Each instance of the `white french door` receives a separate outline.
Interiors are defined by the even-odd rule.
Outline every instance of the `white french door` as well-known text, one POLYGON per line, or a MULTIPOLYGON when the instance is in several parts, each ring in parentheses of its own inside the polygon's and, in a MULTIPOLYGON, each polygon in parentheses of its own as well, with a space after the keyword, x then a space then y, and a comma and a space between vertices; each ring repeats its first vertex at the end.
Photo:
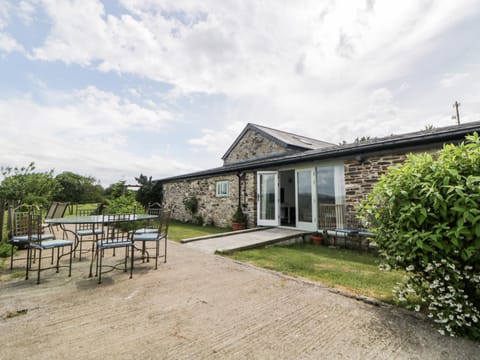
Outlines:
POLYGON ((279 191, 278 172, 274 171, 257 172, 257 224, 260 226, 279 226, 279 191))
POLYGON ((296 227, 303 230, 312 231, 317 230, 317 213, 316 178, 315 168, 307 168, 305 169, 298 169, 295 171, 296 189, 296 227))

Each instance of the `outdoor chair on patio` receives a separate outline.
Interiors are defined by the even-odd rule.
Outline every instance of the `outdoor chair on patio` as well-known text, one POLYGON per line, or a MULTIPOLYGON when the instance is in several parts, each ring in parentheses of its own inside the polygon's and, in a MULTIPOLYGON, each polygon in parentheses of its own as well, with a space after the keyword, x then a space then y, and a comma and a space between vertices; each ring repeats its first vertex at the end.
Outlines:
POLYGON ((132 214, 112 214, 110 215, 103 215, 102 233, 99 240, 97 240, 95 250, 93 262, 95 258, 96 267, 95 276, 98 276, 98 283, 102 283, 102 274, 118 268, 117 265, 104 264, 105 251, 110 250, 114 251, 118 248, 125 248, 124 264, 123 269, 126 273, 128 258, 130 255, 130 278, 132 278, 133 272, 133 255, 134 248, 131 236, 128 231, 130 227, 132 214), (110 268, 106 271, 103 271, 102 268, 110 268), (129 256, 129 250, 131 251, 129 256))
POLYGON ((149 215, 153 215, 158 216, 154 219, 148 220, 144 226, 140 228, 133 231, 131 232, 137 234, 150 233, 154 233, 158 232, 160 215, 161 215, 162 211, 162 206, 157 202, 154 203, 149 205, 145 213, 149 215))
POLYGON ((158 259, 163 256, 165 264, 167 260, 167 245, 168 231, 170 219, 171 211, 169 210, 162 210, 158 215, 158 227, 156 228, 156 232, 151 232, 135 233, 133 236, 133 240, 134 244, 141 244, 141 247, 137 249, 140 250, 142 255, 141 258, 143 263, 146 259, 148 263, 151 257, 148 250, 155 250, 155 269, 159 268, 158 267, 158 259), (160 256, 160 243, 163 239, 164 243, 164 254, 160 256), (154 247, 149 246, 152 244, 156 245, 154 247))
MULTIPOLYGON (((11 244, 10 265, 10 270, 12 270, 14 261, 26 260, 26 258, 18 258, 14 259, 15 248, 19 249, 27 247, 29 242, 31 239, 29 219, 29 215, 35 213, 35 208, 30 205, 22 205, 16 208, 11 207, 8 211, 8 231, 9 235, 7 241, 11 244)), ((43 231, 35 233, 35 235, 38 239, 45 240, 53 239, 55 238, 53 234, 44 234, 43 231)))
POLYGON ((52 239, 54 238, 45 239, 42 233, 43 230, 42 225, 42 217, 41 212, 39 213, 30 212, 28 215, 28 229, 27 254, 26 273, 25 280, 28 280, 30 270, 33 268, 32 265, 35 259, 38 263, 37 268, 37 284, 40 284, 40 273, 45 270, 55 268, 57 273, 59 272, 60 264, 60 259, 65 255, 69 256, 69 276, 71 276, 72 256, 74 242, 69 240, 61 239, 52 239), (42 268, 42 255, 44 250, 52 250, 52 260, 51 262, 52 266, 42 268), (65 254, 63 250, 66 247, 70 247, 70 251, 65 254), (56 249, 56 262, 53 266, 53 257, 56 249), (38 257, 36 257, 36 253, 38 250, 38 257), (60 249, 62 249, 62 253, 60 253, 60 249))
POLYGON ((374 237, 374 234, 365 229, 363 225, 354 212, 348 212, 344 205, 334 204, 319 204, 319 226, 324 232, 325 237, 332 239, 331 245, 345 247, 343 248, 352 247, 361 248, 365 246, 368 251, 370 244, 370 239, 374 237))
MULTIPOLYGON (((52 202, 52 203, 44 219, 60 218, 64 217, 67 208, 69 203, 63 202, 52 202)), ((53 226, 58 228, 58 225, 55 225, 43 223, 42 226, 44 229, 48 228, 51 233, 54 234, 53 226)))
MULTIPOLYGON (((99 235, 103 234, 103 229, 101 226, 93 224, 75 224, 75 232, 78 237, 79 241, 78 249, 79 251, 79 261, 81 261, 82 256, 82 252, 94 252, 95 242, 99 240, 99 235), (83 249, 83 242, 90 242, 92 246, 88 249, 83 249)), ((78 205, 75 214, 77 216, 91 216, 96 215, 96 210, 90 210, 78 209, 78 205)), ((76 255, 76 251, 75 249, 74 258, 76 255)))

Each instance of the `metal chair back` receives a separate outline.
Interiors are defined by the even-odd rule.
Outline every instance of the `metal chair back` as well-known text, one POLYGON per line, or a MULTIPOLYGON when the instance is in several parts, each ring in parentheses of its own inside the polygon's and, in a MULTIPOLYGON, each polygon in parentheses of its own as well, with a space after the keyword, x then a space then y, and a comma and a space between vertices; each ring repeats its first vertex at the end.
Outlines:
POLYGON ((54 212, 52 216, 52 218, 60 218, 64 217, 66 210, 69 204, 68 202, 62 203, 63 202, 58 202, 54 212))
POLYGON ((45 219, 49 219, 54 217, 55 212, 58 205, 58 202, 52 202, 52 203, 45 216, 45 219))

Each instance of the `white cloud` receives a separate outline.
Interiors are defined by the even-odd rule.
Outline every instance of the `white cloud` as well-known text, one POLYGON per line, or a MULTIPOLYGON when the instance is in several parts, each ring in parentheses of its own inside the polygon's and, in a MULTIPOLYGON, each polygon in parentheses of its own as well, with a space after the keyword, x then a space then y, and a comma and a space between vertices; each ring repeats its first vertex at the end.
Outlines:
MULTIPOLYGON (((174 171, 192 169, 192 167, 167 159, 160 155, 148 155, 142 156, 132 151, 128 137, 134 132, 145 131, 149 133, 161 131, 172 118, 172 114, 160 108, 148 109, 120 98, 114 94, 102 91, 94 87, 87 88, 66 93, 48 92, 43 94, 45 102, 41 104, 27 96, 20 98, 0 100, 0 117, 2 121, 2 130, 0 134, 0 157, 2 165, 24 165, 38 158, 37 168, 49 169, 54 168, 58 171, 70 170, 97 177, 105 184, 117 181, 125 177, 130 181, 141 173, 167 176, 174 171)), ((162 153, 162 147, 159 143, 158 153, 162 153)))
POLYGON ((52 18, 53 26, 44 46, 34 49, 33 56, 38 59, 72 62, 87 66, 99 62, 98 68, 104 71, 114 71, 137 74, 172 84, 187 91, 200 92, 217 92, 234 95, 270 92, 270 88, 286 88, 296 76, 295 68, 302 59, 304 73, 312 79, 336 85, 353 81, 368 84, 379 79, 394 78, 403 67, 427 50, 439 32, 451 26, 469 12, 469 0, 462 5, 445 1, 401 4, 376 3, 374 7, 354 7, 350 2, 308 1, 300 6, 293 3, 272 1, 266 3, 253 1, 231 2, 205 1, 201 3, 186 1, 123 1, 130 14, 118 16, 106 15, 103 5, 98 2, 44 0, 47 11, 52 18))
POLYGON ((35 15, 36 8, 37 2, 36 0, 22 0, 18 2, 15 12, 17 17, 18 17, 22 20, 24 24, 29 25, 33 22, 35 15))
POLYGON ((0 1, 0 52, 2 51, 8 53, 15 51, 23 51, 22 44, 18 43, 16 39, 6 32, 2 30, 7 27, 8 23, 9 23, 12 10, 12 5, 5 1, 0 1))
POLYGON ((23 46, 17 42, 14 38, 9 35, 5 33, 0 32, 0 51, 5 51, 3 52, 9 53, 15 51, 23 52, 23 46))
POLYGON ((441 87, 444 88, 448 88, 458 84, 458 83, 462 81, 470 76, 470 74, 466 73, 447 73, 446 75, 445 73, 440 83, 441 87))
MULTIPOLYGON (((109 14, 100 1, 68 0, 41 0, 51 22, 51 28, 43 44, 30 51, 31 59, 79 65, 117 74, 130 74, 171 85, 169 93, 152 94, 160 100, 178 105, 206 94, 221 94, 227 100, 222 122, 203 118, 201 134, 189 140, 189 144, 198 151, 205 148, 217 161, 248 121, 335 142, 362 136, 379 136, 421 129, 428 123, 435 125, 446 124, 452 101, 446 90, 463 79, 445 76, 440 83, 444 98, 440 101, 423 88, 419 97, 417 79, 423 79, 423 73, 412 74, 412 67, 439 46, 442 34, 470 16, 478 15, 480 8, 476 0, 384 2, 370 0, 365 2, 306 0, 300 6, 297 2, 270 0, 262 1, 124 0, 118 15, 109 14)), ((61 117, 67 114, 76 120, 86 115, 101 133, 106 133, 110 125, 103 125, 102 119, 107 118, 118 129, 109 139, 111 148, 121 147, 126 140, 121 134, 132 125, 129 119, 134 118, 138 127, 156 126, 155 116, 168 118, 168 114, 147 99, 142 107, 91 87, 75 93, 79 100, 78 106, 71 101, 72 94, 67 94, 64 104, 54 103, 49 113, 61 117)), ((82 129, 89 124, 73 125, 87 136, 96 131, 82 129)), ((478 98, 478 91, 471 85, 464 92, 478 98)), ((143 97, 146 92, 129 85, 133 97, 138 90, 143 97)), ((48 105, 37 105, 41 114, 48 105)), ((479 113, 476 107, 470 113, 479 113)), ((459 68, 457 75, 465 71, 459 68)))
POLYGON ((223 155, 243 129, 247 125, 243 122, 238 121, 229 124, 225 129, 218 130, 204 129, 201 130, 202 136, 188 140, 188 143, 194 146, 194 149, 199 152, 198 147, 207 149, 206 150, 210 153, 219 158, 223 155))

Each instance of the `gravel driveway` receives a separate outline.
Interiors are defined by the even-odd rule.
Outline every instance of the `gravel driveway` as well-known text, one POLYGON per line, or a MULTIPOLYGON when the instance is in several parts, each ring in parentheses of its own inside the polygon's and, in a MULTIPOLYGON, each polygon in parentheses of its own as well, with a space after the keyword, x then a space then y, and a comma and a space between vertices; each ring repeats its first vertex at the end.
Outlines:
POLYGON ((132 281, 125 272, 106 273, 103 285, 97 285, 95 279, 88 279, 87 261, 73 263, 73 277, 67 278, 65 269, 58 274, 48 272, 42 273, 42 284, 35 286, 34 281, 12 280, 0 282, 0 359, 265 359, 479 359, 480 345, 462 339, 443 337, 428 323, 393 307, 375 306, 337 294, 324 287, 297 280, 217 256, 205 254, 176 243, 170 243, 168 264, 162 264, 156 272, 150 265, 137 264, 132 281))

